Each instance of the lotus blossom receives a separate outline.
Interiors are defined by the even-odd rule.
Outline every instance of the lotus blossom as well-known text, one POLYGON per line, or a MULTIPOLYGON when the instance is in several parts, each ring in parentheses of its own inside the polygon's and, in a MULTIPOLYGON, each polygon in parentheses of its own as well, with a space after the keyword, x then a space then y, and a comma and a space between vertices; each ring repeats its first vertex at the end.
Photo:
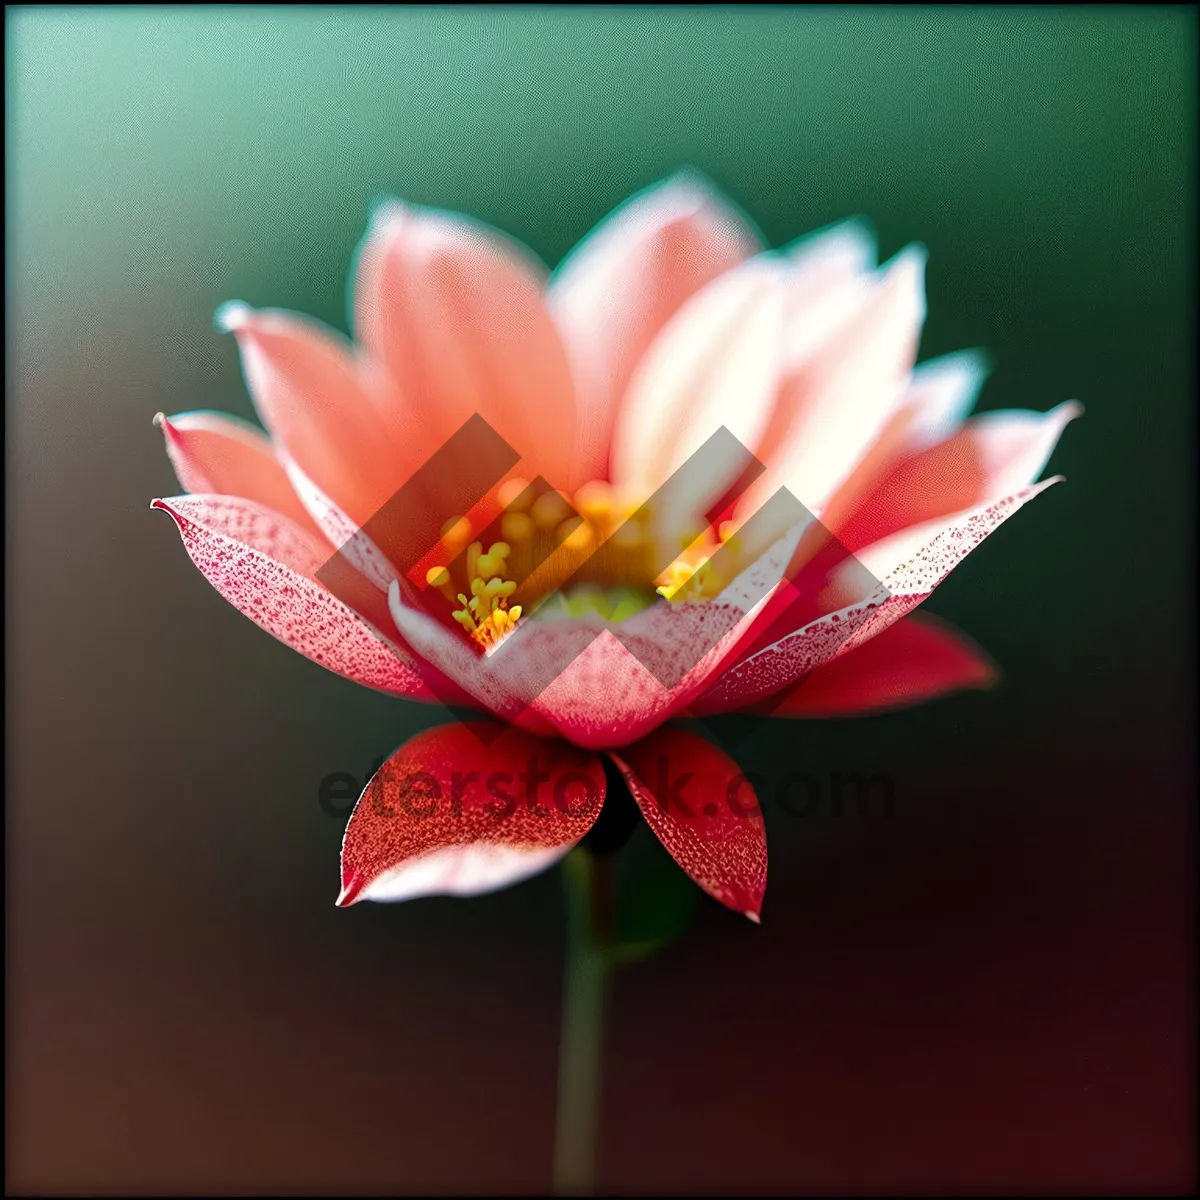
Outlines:
POLYGON ((550 274, 527 248, 469 217, 391 202, 377 209, 356 259, 352 346, 330 329, 286 312, 225 305, 217 320, 236 337, 247 384, 267 433, 220 413, 196 412, 158 419, 184 495, 152 502, 173 517, 193 563, 227 600, 278 639, 341 676, 399 697, 478 710, 480 719, 444 725, 410 739, 367 786, 345 832, 340 903, 490 891, 545 869, 588 833, 604 800, 607 754, 665 849, 704 891, 757 921, 768 868, 763 823, 736 762, 710 741, 669 721, 744 710, 786 719, 877 711, 988 683, 993 670, 981 652, 946 624, 911 613, 986 536, 1057 479, 1036 482, 1075 406, 968 416, 987 371, 982 355, 969 351, 914 365, 924 316, 924 250, 911 246, 880 267, 868 228, 852 220, 770 251, 746 218, 699 178, 686 173, 624 202, 550 274), (398 562, 398 523, 371 521, 473 419, 514 451, 512 463, 453 508, 454 478, 411 502, 409 515, 435 532, 412 562, 398 562), (685 470, 721 433, 755 465, 719 458, 698 478, 685 470))

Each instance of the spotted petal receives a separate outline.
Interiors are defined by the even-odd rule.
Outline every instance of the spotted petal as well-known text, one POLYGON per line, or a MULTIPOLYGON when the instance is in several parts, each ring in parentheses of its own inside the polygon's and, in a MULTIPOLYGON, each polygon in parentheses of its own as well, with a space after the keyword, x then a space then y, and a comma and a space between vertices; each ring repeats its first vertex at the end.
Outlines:
POLYGON ((648 824, 678 864, 706 893, 758 923, 767 876, 766 831, 754 792, 735 762, 711 743, 683 729, 666 726, 633 745, 609 754, 620 770, 648 824))
POLYGON ((836 656, 861 645, 916 608, 977 545, 1030 500, 1062 478, 1055 477, 973 510, 919 526, 870 546, 846 563, 843 573, 830 584, 829 604, 832 611, 731 666, 688 709, 698 715, 741 709, 781 690, 836 656), (863 581, 880 580, 864 595, 863 581))
POLYGON ((366 580, 347 575, 343 599, 329 592, 314 576, 331 556, 328 547, 278 513, 239 497, 190 495, 152 501, 152 505, 173 517, 191 560, 222 596, 266 631, 322 666, 368 687, 415 699, 447 700, 451 686, 447 680, 435 696, 422 679, 419 664, 346 601, 350 600, 379 617, 374 607, 382 604, 382 596, 366 580))
POLYGON ((490 731, 469 723, 443 726, 419 734, 395 752, 368 783, 351 816, 344 835, 341 860, 342 889, 337 904, 344 906, 360 900, 399 900, 430 895, 475 895, 505 887, 546 868, 579 841, 598 817, 606 793, 603 767, 595 755, 509 728, 493 738, 490 731))

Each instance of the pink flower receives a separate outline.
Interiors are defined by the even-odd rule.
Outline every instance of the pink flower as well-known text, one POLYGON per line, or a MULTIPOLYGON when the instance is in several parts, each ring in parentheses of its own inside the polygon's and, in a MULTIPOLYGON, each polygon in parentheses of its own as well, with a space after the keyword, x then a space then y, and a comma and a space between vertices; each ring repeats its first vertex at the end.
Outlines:
POLYGON ((354 345, 293 314, 227 305, 219 319, 237 338, 247 381, 268 434, 214 412, 162 418, 168 453, 187 495, 152 502, 173 516, 194 563, 225 598, 278 639, 346 678, 406 698, 471 706, 507 722, 501 733, 468 723, 443 726, 408 741, 368 786, 345 832, 340 901, 488 891, 527 876, 562 856, 594 823, 606 786, 599 753, 609 754, 663 845, 702 889, 757 920, 767 875, 764 826, 735 762, 709 742, 666 721, 743 709, 784 717, 840 715, 911 703, 990 680, 982 654, 942 623, 909 615, 983 538, 1054 481, 1036 482, 1076 404, 966 418, 986 371, 978 354, 962 352, 914 367, 924 308, 923 251, 911 247, 877 269, 870 234, 851 221, 770 253, 740 215, 697 178, 680 176, 635 196, 610 216, 550 275, 525 247, 464 216, 395 204, 378 211, 357 257, 354 345), (453 511, 454 478, 412 501, 412 516, 436 531, 417 571, 395 563, 396 527, 370 520, 477 413, 521 458, 453 511), (757 456, 761 473, 739 479, 731 459, 672 492, 655 490, 706 451, 722 426, 757 456), (487 526, 503 536, 472 542, 487 526))

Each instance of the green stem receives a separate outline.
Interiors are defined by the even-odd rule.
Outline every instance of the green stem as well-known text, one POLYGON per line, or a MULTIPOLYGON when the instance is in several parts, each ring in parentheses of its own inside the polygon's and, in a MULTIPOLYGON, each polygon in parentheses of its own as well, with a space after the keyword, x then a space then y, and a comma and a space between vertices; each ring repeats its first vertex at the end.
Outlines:
POLYGON ((607 870, 585 850, 577 847, 563 862, 567 915, 566 948, 560 1048, 554 1170, 554 1186, 557 1194, 587 1194, 593 1190, 601 1056, 608 969, 609 914, 607 870))

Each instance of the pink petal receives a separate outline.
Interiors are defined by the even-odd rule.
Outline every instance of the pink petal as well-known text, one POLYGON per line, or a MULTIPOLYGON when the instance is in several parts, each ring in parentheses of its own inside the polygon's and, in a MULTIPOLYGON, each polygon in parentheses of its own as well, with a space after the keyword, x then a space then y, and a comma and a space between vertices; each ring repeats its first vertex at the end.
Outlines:
POLYGON ((987 361, 979 351, 961 351, 930 360, 914 368, 908 383, 870 448, 830 501, 824 514, 827 522, 831 513, 847 511, 873 492, 890 471, 903 460, 946 440, 957 432, 975 402, 988 370, 987 361))
POLYGON ((169 417, 163 416, 157 421, 164 435, 167 452, 180 484, 189 492, 243 496, 281 513, 316 536, 319 530, 296 495, 266 436, 249 424, 216 412, 188 412, 169 417))
MULTIPOLYGON (((792 372, 803 366, 851 321, 860 316, 871 297, 874 284, 878 276, 875 264, 876 248, 873 236, 861 221, 851 220, 811 234, 795 242, 785 252, 793 272, 789 290, 785 340, 787 369, 792 372)), ((772 420, 772 440, 776 429, 777 419, 772 420)))
POLYGON ((1067 402, 1045 413, 1010 411, 988 413, 975 418, 947 440, 894 463, 870 487, 850 488, 826 509, 823 520, 847 550, 852 552, 905 528, 969 509, 1027 486, 1040 475, 1066 425, 1083 411, 1078 404, 1067 402))
POLYGON ((828 604, 834 610, 727 668, 705 694, 689 705, 689 711, 701 715, 741 709, 777 692, 834 657, 861 645, 916 608, 981 541, 1035 496, 1062 479, 1056 477, 972 510, 912 528, 868 547, 844 564, 841 586, 832 585, 828 604), (864 594, 864 581, 881 580, 864 594))
MULTIPOLYGON (((531 708, 551 722, 559 735, 580 746, 597 749, 621 746, 642 738, 685 707, 704 687, 750 623, 732 610, 708 604, 662 604, 635 616, 618 626, 620 641, 613 629, 606 630, 570 658, 582 621, 563 622, 561 648, 545 647, 548 657, 567 664, 532 701, 531 708)), ((542 646, 520 647, 521 654, 536 655, 546 644, 541 637, 542 646)), ((551 639, 557 635, 549 623, 544 628, 551 639)))
POLYGON ((821 717, 854 715, 912 705, 967 688, 985 688, 992 684, 997 673, 987 657, 958 630, 928 614, 914 613, 892 624, 871 640, 824 664, 778 695, 772 696, 751 710, 759 715, 782 717, 821 717))
POLYGON ((716 746, 685 730, 666 726, 617 754, 610 752, 652 830, 682 869, 706 892, 730 908, 758 922, 767 879, 767 852, 764 825, 755 793, 735 762, 716 746))
POLYGON ((603 765, 594 755, 509 728, 493 738, 494 728, 475 723, 447 725, 420 733, 395 752, 367 785, 347 825, 342 846, 340 907, 362 900, 398 900, 427 895, 475 895, 507 886, 542 870, 567 852, 592 826, 606 797, 603 765))
MULTIPOLYGON (((830 570, 865 545, 903 529, 974 508, 1019 490, 1037 478, 1066 423, 1081 411, 1073 402, 1045 414, 1015 411, 985 414, 949 438, 945 433, 958 427, 981 379, 983 363, 977 354, 965 353, 933 361, 916 372, 899 408, 873 446, 806 535, 797 567, 789 567, 790 589, 781 589, 740 651, 743 658, 837 606, 817 603, 830 580, 830 570)), ((861 563, 843 561, 847 571, 865 575, 861 563)))
POLYGON ((564 348, 543 302, 544 269, 529 251, 490 227, 457 215, 392 203, 379 210, 359 252, 356 280, 356 328, 363 345, 391 374, 406 404, 393 415, 392 433, 409 441, 416 435, 425 447, 437 448, 476 413, 513 445, 530 466, 529 479, 540 473, 555 487, 567 486, 576 423, 571 380, 564 348))
POLYGON ((363 577, 385 594, 399 572, 383 552, 349 516, 309 478, 294 460, 284 450, 280 455, 287 478, 307 513, 317 522, 327 539, 363 577))
POLYGON ((838 300, 853 316, 794 361, 779 397, 772 425, 764 438, 762 454, 767 468, 738 504, 739 516, 756 511, 783 485, 811 511, 818 514, 874 441, 899 396, 913 364, 925 311, 923 280, 925 252, 915 246, 897 256, 858 300, 855 294, 865 286, 858 280, 848 281, 838 300))
POLYGON ((548 287, 548 304, 568 350, 576 382, 580 416, 570 480, 572 489, 593 478, 608 478, 613 421, 635 368, 657 334, 687 299, 713 280, 762 248, 756 233, 704 180, 682 173, 631 198, 602 221, 559 265, 548 287))
MULTIPOLYGON (((827 296, 830 288, 874 270, 876 266, 877 249, 873 233, 864 221, 853 218, 805 235, 784 248, 783 252, 797 270, 797 277, 793 287, 793 302, 805 303, 810 300, 819 300, 827 296)), ((794 308, 794 315, 799 318, 800 312, 794 308)))
POLYGON ((218 320, 237 337, 246 381, 263 422, 305 475, 359 526, 372 516, 418 465, 391 440, 372 397, 382 386, 332 334, 298 317, 274 310, 252 311, 244 305, 232 304, 224 306, 218 320))
MULTIPOLYGON (((687 301, 654 341, 632 378, 615 427, 612 462, 614 483, 640 498, 647 497, 723 425, 750 451, 758 446, 772 413, 784 363, 784 330, 790 272, 779 258, 763 254, 726 273, 687 301)), ((654 514, 663 536, 677 546, 680 530, 726 491, 739 471, 733 467, 725 476, 700 481, 694 494, 679 497, 679 512, 654 514)))
MULTIPOLYGON (((768 420, 755 449, 760 461, 768 463, 785 451, 793 427, 811 401, 812 388, 806 384, 822 351, 859 320, 872 300, 876 249, 873 237, 861 221, 851 220, 801 238, 784 252, 791 269, 788 285, 783 340, 783 369, 768 420)), ((749 497, 757 508, 756 494, 769 495, 761 488, 749 497)), ((740 512, 754 511, 745 501, 740 512)))
POLYGON ((989 371, 987 356, 977 350, 966 350, 947 354, 920 364, 914 368, 906 388, 900 399, 897 412, 908 414, 906 450, 910 453, 930 447, 944 440, 957 431, 973 407, 989 371))
MULTIPOLYGON (((175 520, 190 558, 220 594, 262 628, 300 653, 333 671, 366 686, 415 699, 432 700, 446 697, 441 685, 435 697, 418 674, 418 664, 355 611, 313 578, 330 557, 330 548, 280 514, 237 496, 191 495, 152 501, 152 507, 166 511, 175 520)), ((347 593, 371 612, 371 596, 381 605, 377 591, 364 580, 347 582, 347 593)))

